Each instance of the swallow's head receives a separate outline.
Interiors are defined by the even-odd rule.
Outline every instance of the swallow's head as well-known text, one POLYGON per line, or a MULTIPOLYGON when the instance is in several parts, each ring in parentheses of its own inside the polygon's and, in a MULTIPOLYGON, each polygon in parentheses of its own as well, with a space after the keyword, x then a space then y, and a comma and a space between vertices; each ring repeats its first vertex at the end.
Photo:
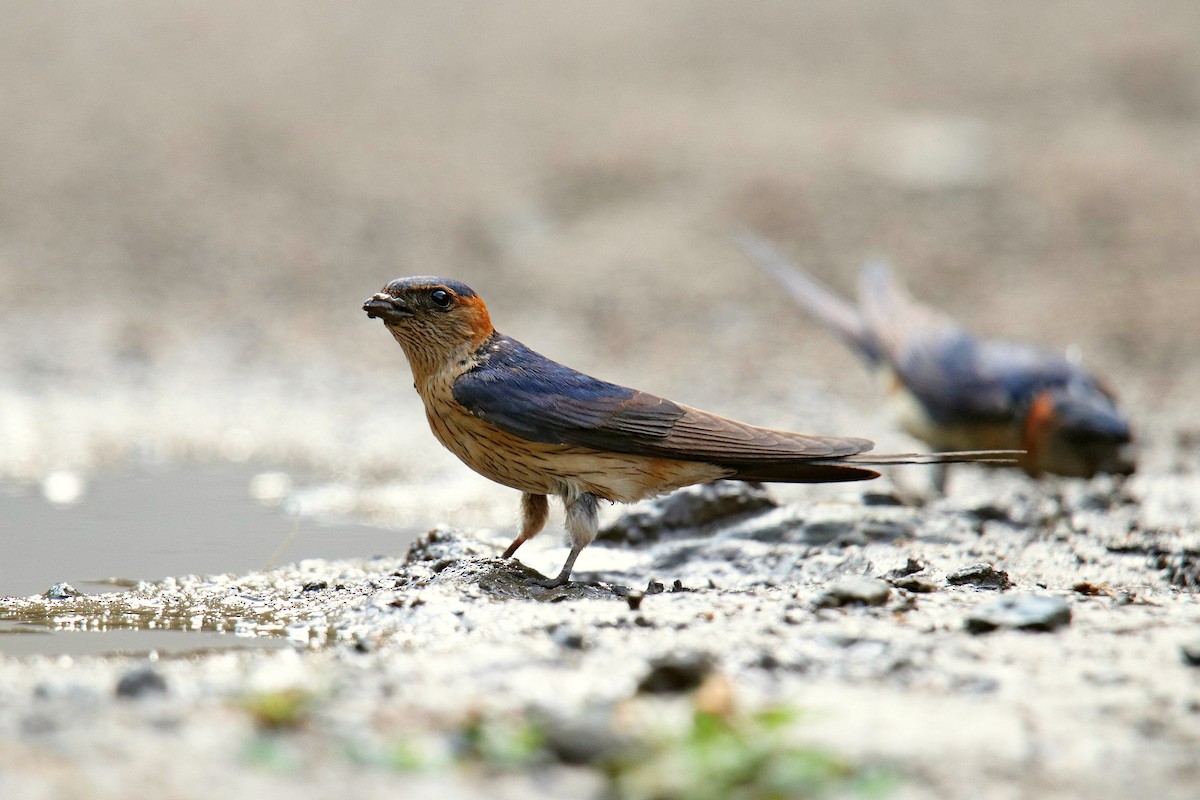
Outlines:
POLYGON ((1128 421, 1118 409, 1111 395, 1092 382, 1074 381, 1066 386, 1043 390, 1031 404, 1025 418, 1025 447, 1029 452, 1027 458, 1030 473, 1048 472, 1073 477, 1089 478, 1100 472, 1123 475, 1133 474, 1136 466, 1132 432, 1128 421))
POLYGON ((396 278, 362 305, 368 317, 381 319, 404 349, 415 369, 419 363, 426 369, 449 359, 459 359, 476 349, 494 331, 485 303, 472 289, 459 281, 433 276, 396 278))

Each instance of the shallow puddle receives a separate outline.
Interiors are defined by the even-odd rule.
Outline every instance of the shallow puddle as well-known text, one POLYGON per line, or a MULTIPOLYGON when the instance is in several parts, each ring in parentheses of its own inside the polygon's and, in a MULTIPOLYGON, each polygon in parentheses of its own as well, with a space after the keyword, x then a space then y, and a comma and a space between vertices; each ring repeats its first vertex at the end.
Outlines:
POLYGON ((0 654, 15 656, 42 655, 144 655, 153 652, 160 656, 183 655, 221 650, 276 649, 292 646, 283 637, 245 636, 220 632, 155 629, 53 629, 33 624, 0 620, 0 654))
POLYGON ((166 576, 239 573, 311 558, 347 558, 404 553, 415 534, 345 522, 331 524, 304 517, 291 516, 255 501, 250 495, 250 482, 261 470, 246 466, 221 465, 122 474, 99 478, 87 484, 77 502, 55 504, 45 499, 43 486, 0 486, 0 598, 38 594, 63 581, 83 593, 114 591, 139 580, 155 580, 166 576))
POLYGON ((210 609, 126 601, 110 593, 168 576, 237 574, 312 558, 356 558, 405 552, 414 534, 348 522, 329 523, 289 514, 251 498, 251 482, 262 470, 228 465, 121 474, 66 488, 83 490, 72 502, 50 502, 60 487, 2 485, 0 494, 0 655, 184 654, 216 650, 288 647, 286 636, 245 635, 248 631, 263 632, 253 615, 213 613, 210 609), (54 587, 54 599, 39 597, 54 587))

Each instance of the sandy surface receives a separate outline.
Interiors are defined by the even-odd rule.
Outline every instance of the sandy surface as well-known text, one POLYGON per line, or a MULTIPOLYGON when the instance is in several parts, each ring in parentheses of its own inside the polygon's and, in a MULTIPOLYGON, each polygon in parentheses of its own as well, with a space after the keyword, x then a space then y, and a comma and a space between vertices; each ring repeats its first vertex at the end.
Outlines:
MULTIPOLYGON (((864 257, 886 256, 917 294, 983 332, 1082 351, 1085 361, 1115 384, 1145 445, 1142 472, 1113 504, 1114 488, 961 474, 944 504, 921 509, 901 542, 805 545, 805 558, 862 559, 876 575, 920 556, 942 587, 914 608, 818 613, 808 603, 831 575, 802 569, 793 550, 767 588, 702 555, 663 568, 647 548, 587 551, 579 569, 607 579, 680 579, 704 592, 646 598, 663 618, 745 614, 704 637, 747 705, 784 702, 815 710, 808 735, 853 758, 893 763, 906 776, 898 791, 936 796, 1183 797, 1195 783, 1198 675, 1178 654, 1198 623, 1189 584, 1200 527, 1196 403, 1200 382, 1200 189, 1200 6, 1186 2, 922 5, 654 3, 476 5, 124 4, 119 9, 28 2, 9 9, 0 44, 0 479, 33 484, 66 469, 86 483, 127 465, 253 461, 329 482, 336 511, 403 528, 446 520, 499 542, 515 512, 515 497, 466 471, 429 436, 398 347, 359 310, 362 300, 398 274, 440 273, 468 282, 488 300, 499 329, 590 373, 761 424, 872 437, 886 450, 916 446, 896 431, 866 373, 736 251, 729 234, 749 224, 834 287, 849 289, 864 257), (981 559, 1008 568, 1019 589, 1068 596, 1075 616, 1065 631, 968 636, 960 626, 983 591, 943 587, 944 573, 981 559), (927 534, 987 503, 1025 508, 1053 508, 940 540, 927 534), (741 635, 815 665, 809 672, 754 665, 741 635), (912 657, 898 677, 883 667, 898 652, 912 657), (803 607, 794 627, 778 622, 790 601, 803 607), (823 640, 885 641, 884 647, 828 646, 823 640), (1096 597, 1073 591, 1079 580, 1105 587, 1096 597)), ((350 639, 328 636, 298 653, 224 654, 165 662, 167 696, 128 705, 112 699, 116 679, 137 664, 123 659, 1 660, 0 795, 104 797, 148 775, 183 797, 199 776, 244 794, 286 785, 299 797, 336 785, 383 795, 401 778, 345 744, 354 731, 380 731, 360 752, 451 728, 470 710, 525 708, 558 687, 580 709, 630 698, 636 678, 674 628, 599 624, 631 615, 621 598, 588 597, 541 605, 525 628, 482 588, 469 627, 385 605, 396 563, 312 563, 314 575, 346 574, 362 607, 376 609, 356 635, 432 626, 438 646, 416 648, 402 636, 359 654, 350 639), (295 729, 265 735, 236 701, 258 670, 318 685, 317 713, 295 729), (576 656, 529 630, 568 619, 599 645, 576 656), (531 637, 529 647, 492 644, 502 637, 531 637), (490 692, 465 692, 486 673, 490 692), (611 683, 562 678, 612 674, 611 683), (425 689, 450 674, 445 694, 425 689)), ((252 612, 235 598, 250 590, 287 600, 287 624, 350 618, 281 574, 218 581, 231 626, 252 612)), ((567 795, 596 791, 595 773, 559 765, 547 771, 403 777, 524 796, 546 775, 567 795)), ((793 514, 833 503, 851 520, 862 510, 857 489, 820 488, 777 491, 793 514)), ((441 588, 447 602, 478 581, 465 573, 441 588)), ((548 571, 561 551, 533 549, 526 560, 548 571)))
MULTIPOLYGON (((732 709, 801 709, 803 715, 786 730, 794 747, 818 747, 861 769, 885 772, 898 797, 1062 797, 1191 797, 1200 774, 1200 682, 1183 654, 1199 647, 1200 606, 1158 569, 1149 507, 1180 500, 1148 484, 1050 494, 1026 491, 1015 479, 992 478, 929 506, 866 506, 852 501, 797 505, 758 504, 741 514, 709 520, 704 492, 684 498, 703 524, 661 529, 654 505, 638 512, 641 546, 593 546, 577 582, 553 591, 529 585, 530 568, 495 558, 502 541, 440 529, 421 539, 406 559, 336 562, 313 560, 265 573, 172 579, 105 596, 8 601, 4 614, 88 628, 154 627, 284 637, 290 646, 282 652, 198 652, 167 657, 0 658, 1 786, 25 798, 55 798, 80 785, 95 797, 121 796, 130 780, 167 796, 198 797, 285 787, 293 797, 321 797, 350 785, 359 796, 415 795, 502 796, 598 796, 606 785, 621 797, 704 796, 704 783, 676 762, 650 760, 657 781, 682 780, 689 793, 660 795, 632 780, 636 768, 613 766, 606 749, 615 740, 646 760, 659 740, 685 737, 690 713, 720 686, 732 709), (995 605, 1035 601, 1059 606, 1070 619, 1033 616, 1029 621, 1050 630, 968 632, 995 605), (865 605, 828 599, 865 580, 880 595, 865 605), (490 725, 508 749, 472 750, 471 730, 490 725), (529 725, 538 732, 531 753, 519 750, 529 725)), ((542 547, 525 558, 545 570, 563 556, 563 549, 542 547)), ((612 526, 614 534, 632 529, 626 516, 612 526)))

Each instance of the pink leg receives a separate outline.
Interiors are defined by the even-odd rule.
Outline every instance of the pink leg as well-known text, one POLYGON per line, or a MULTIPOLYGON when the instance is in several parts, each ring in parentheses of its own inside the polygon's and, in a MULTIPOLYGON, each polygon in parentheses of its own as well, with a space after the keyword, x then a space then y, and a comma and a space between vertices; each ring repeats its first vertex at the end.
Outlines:
POLYGON ((582 550, 595 539, 598 531, 598 503, 595 496, 585 493, 566 506, 566 528, 572 543, 570 552, 563 567, 557 576, 551 579, 534 581, 539 585, 548 588, 553 588, 569 582, 574 563, 582 550))
POLYGON ((510 558, 524 542, 538 534, 545 526, 548 516, 548 501, 546 495, 523 493, 521 500, 522 523, 519 534, 503 553, 502 558, 510 558))

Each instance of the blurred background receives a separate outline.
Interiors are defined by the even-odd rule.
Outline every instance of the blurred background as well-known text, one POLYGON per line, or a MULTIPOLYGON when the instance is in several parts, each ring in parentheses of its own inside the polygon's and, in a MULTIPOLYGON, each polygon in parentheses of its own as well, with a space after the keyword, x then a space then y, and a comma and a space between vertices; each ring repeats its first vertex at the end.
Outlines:
POLYGON ((66 500, 84 502, 93 482, 120 471, 231 463, 284 472, 258 489, 268 503, 290 495, 296 474, 326 487, 317 505, 403 526, 440 518, 500 524, 512 517, 516 497, 463 469, 429 434, 399 347, 359 306, 390 278, 436 273, 466 281, 487 300, 498 329, 588 373, 761 424, 874 437, 882 448, 915 446, 896 431, 864 369, 736 250, 730 235, 738 224, 758 230, 826 283, 849 292, 865 257, 886 257, 915 294, 981 332, 1082 351, 1085 363, 1114 383, 1150 447, 1192 425, 1200 383, 1200 5, 1193 2, 945 2, 912 4, 755 2, 461 3, 8 3, 0 33, 0 472, 12 497, 59 479, 66 500))

